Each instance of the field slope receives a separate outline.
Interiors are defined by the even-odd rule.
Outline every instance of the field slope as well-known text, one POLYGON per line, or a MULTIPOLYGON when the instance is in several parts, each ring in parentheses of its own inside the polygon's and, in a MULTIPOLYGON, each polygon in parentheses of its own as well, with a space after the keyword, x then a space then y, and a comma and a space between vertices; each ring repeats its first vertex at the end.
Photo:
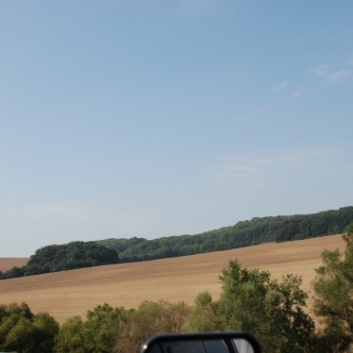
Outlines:
POLYGON ((208 290, 216 300, 221 290, 219 279, 222 269, 227 267, 229 260, 238 258, 243 267, 269 270, 274 278, 280 279, 282 274, 291 273, 299 274, 303 279, 303 288, 306 292, 310 292, 310 283, 315 276, 314 268, 318 267, 321 263, 320 254, 325 249, 332 250, 337 249, 344 250, 344 243, 339 235, 329 236, 285 243, 269 243, 261 245, 218 252, 145 262, 120 264, 103 266, 0 281, 0 303, 5 304, 13 302, 27 302, 34 313, 47 312, 53 316, 60 322, 74 315, 85 316, 87 310, 92 309, 97 305, 107 303, 113 306, 123 306, 127 308, 137 307, 143 300, 150 300, 155 301, 161 299, 171 302, 184 301, 191 304, 198 293, 208 290))
POLYGON ((0 271, 3 272, 9 270, 14 267, 21 267, 26 265, 29 259, 27 258, 0 258, 0 271))

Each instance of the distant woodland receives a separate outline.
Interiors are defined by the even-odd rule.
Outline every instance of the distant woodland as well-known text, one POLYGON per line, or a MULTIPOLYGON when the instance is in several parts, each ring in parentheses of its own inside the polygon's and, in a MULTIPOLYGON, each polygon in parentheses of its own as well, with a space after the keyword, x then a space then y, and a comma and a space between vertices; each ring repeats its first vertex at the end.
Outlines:
POLYGON ((20 267, 15 267, 10 270, 3 273, 0 272, 1 279, 20 277, 62 271, 86 267, 111 264, 115 264, 119 262, 119 257, 117 252, 93 241, 89 242, 76 241, 63 245, 51 245, 38 249, 30 258, 26 266, 20 267))
POLYGON ((306 215, 300 215, 265 217, 255 217, 250 220, 238 222, 234 225, 193 235, 184 235, 164 237, 151 240, 134 237, 130 239, 116 239, 112 238, 93 242, 73 242, 63 245, 50 245, 39 249, 31 256, 27 265, 19 268, 15 267, 8 271, 0 273, 0 279, 4 279, 27 276, 93 266, 112 264, 123 262, 132 262, 183 256, 231 249, 250 246, 270 242, 285 242, 343 233, 345 228, 353 221, 353 206, 306 215))
POLYGON ((296 240, 300 240, 328 235, 343 233, 346 226, 353 221, 353 206, 327 211, 306 215, 277 216, 273 217, 255 217, 250 220, 238 222, 233 226, 226 227, 193 235, 186 235, 172 236, 149 240, 142 238, 120 239, 109 239, 97 241, 97 243, 106 247, 118 251, 120 262, 130 262, 182 256, 225 250, 261 244, 271 242, 286 242, 296 240))

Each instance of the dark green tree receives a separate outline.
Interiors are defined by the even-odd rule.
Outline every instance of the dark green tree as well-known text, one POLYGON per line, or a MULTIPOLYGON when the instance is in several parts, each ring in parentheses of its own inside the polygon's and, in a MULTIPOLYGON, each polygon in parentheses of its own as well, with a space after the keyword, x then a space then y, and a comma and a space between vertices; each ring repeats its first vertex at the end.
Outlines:
POLYGON ((139 238, 134 238, 130 240, 122 239, 110 239, 97 242, 103 244, 110 248, 119 249, 119 256, 122 262, 139 261, 188 255, 210 252, 249 246, 269 242, 285 242, 295 240, 317 237, 326 235, 342 233, 347 225, 353 221, 353 206, 305 215, 297 215, 266 217, 255 217, 250 220, 238 222, 234 225, 193 235, 183 235, 166 237, 150 240, 139 238))
POLYGON ((53 350, 54 340, 58 330, 58 324, 49 314, 45 313, 34 315, 26 303, 18 304, 15 303, 7 305, 0 305, 0 350, 5 351, 19 351, 25 353, 51 353, 53 350))
POLYGON ((115 343, 119 335, 120 328, 126 321, 129 313, 123 308, 114 308, 105 303, 104 305, 100 305, 87 312, 87 319, 83 324, 83 332, 85 352, 88 353, 108 353, 112 352, 115 343))
POLYGON ((60 327, 59 333, 57 335, 55 340, 54 353, 85 353, 84 337, 83 332, 83 324, 82 319, 78 316, 74 316, 65 321, 60 327))
POLYGON ((200 293, 196 298, 195 302, 190 314, 187 319, 186 323, 183 327, 183 331, 188 332, 205 332, 216 331, 220 329, 220 318, 217 312, 217 303, 212 300, 212 297, 208 291, 200 293))
POLYGON ((62 245, 51 245, 38 249, 30 258, 26 266, 19 268, 15 267, 3 273, 0 273, 0 279, 4 279, 34 275, 74 269, 79 268, 96 266, 100 265, 115 264, 120 262, 118 254, 115 250, 107 248, 92 241, 88 242, 77 241, 62 245))
POLYGON ((314 328, 313 320, 303 312, 307 295, 300 289, 301 279, 293 275, 284 277, 282 282, 272 280, 269 272, 261 271, 257 269, 249 270, 241 267, 238 261, 230 261, 228 269, 223 270, 221 278, 223 289, 218 305, 218 312, 221 317, 223 330, 239 330, 249 332, 259 339, 265 352, 298 353, 305 352, 310 343, 314 328))
POLYGON ((343 257, 338 250, 332 251, 323 251, 322 258, 323 265, 316 269, 317 276, 313 283, 316 296, 314 304, 315 313, 321 320, 322 327, 320 338, 321 348, 328 352, 345 352, 352 348, 353 344, 353 222, 346 228, 346 232, 343 236, 346 246, 345 253, 343 257))
POLYGON ((54 344, 55 338, 58 333, 59 329, 59 325, 54 318, 47 313, 40 313, 35 315, 33 321, 33 325, 35 329, 35 340, 36 344, 35 351, 38 352, 48 353, 53 351, 54 344))

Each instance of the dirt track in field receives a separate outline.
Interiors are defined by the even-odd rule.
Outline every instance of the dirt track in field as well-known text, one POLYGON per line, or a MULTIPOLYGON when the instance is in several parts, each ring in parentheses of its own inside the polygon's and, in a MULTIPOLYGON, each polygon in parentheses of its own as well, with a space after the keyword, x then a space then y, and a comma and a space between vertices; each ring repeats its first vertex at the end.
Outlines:
MULTIPOLYGON (((100 304, 107 303, 115 307, 135 308, 144 300, 156 301, 162 299, 172 303, 183 301, 191 305, 198 293, 206 290, 210 292, 214 299, 218 299, 221 289, 219 279, 222 269, 227 267, 229 260, 238 258, 244 268, 259 268, 270 271, 273 278, 281 279, 283 274, 292 273, 302 276, 303 280, 302 289, 310 294, 311 288, 310 284, 316 275, 314 269, 321 265, 320 253, 325 249, 332 250, 339 249, 344 252, 344 243, 339 235, 335 235, 307 240, 276 244, 272 243, 256 246, 219 252, 137 263, 103 266, 0 281, 0 304, 7 304, 13 302, 26 302, 34 313, 47 312, 61 322, 71 316, 78 315, 84 317, 87 311, 100 304)), ((0 268, 2 268, 4 259, 0 259, 0 268)))

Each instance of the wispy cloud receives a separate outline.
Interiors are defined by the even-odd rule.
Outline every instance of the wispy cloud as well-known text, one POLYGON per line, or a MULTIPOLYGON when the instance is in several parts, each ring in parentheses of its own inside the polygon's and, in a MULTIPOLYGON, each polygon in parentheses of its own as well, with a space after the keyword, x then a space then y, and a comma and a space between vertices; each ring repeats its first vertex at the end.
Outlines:
POLYGON ((313 68, 310 70, 313 75, 319 77, 325 78, 327 80, 331 82, 338 82, 343 81, 350 77, 352 75, 352 71, 347 69, 334 70, 330 70, 330 66, 328 64, 324 64, 313 68))
POLYGON ((259 106, 254 109, 255 112, 261 113, 266 112, 270 110, 272 106, 271 104, 265 104, 260 106, 259 106))
POLYGON ((329 66, 328 64, 324 64, 314 67, 310 70, 313 75, 321 77, 326 76, 328 72, 329 66))
POLYGON ((262 160, 262 163, 268 165, 286 165, 293 166, 298 164, 304 164, 309 163, 312 159, 327 155, 329 153, 336 151, 336 147, 328 146, 321 146, 305 149, 301 149, 287 152, 287 153, 270 156, 269 158, 262 160))
POLYGON ((351 76, 351 71, 347 70, 340 70, 329 74, 328 77, 329 80, 333 82, 341 81, 346 79, 351 76))
POLYGON ((284 82, 283 82, 274 86, 274 90, 277 91, 281 91, 283 90, 288 86, 288 82, 286 81, 284 82))
POLYGON ((327 155, 336 151, 336 147, 332 146, 326 146, 322 147, 315 147, 307 149, 296 150, 281 154, 275 154, 266 156, 249 158, 247 161, 240 161, 231 163, 224 167, 224 169, 217 175, 223 179, 235 179, 248 178, 266 173, 271 170, 279 168, 292 168, 305 166, 312 161, 316 159, 327 155))
POLYGON ((297 90, 293 92, 292 91, 291 97, 293 98, 297 98, 303 95, 304 93, 304 89, 299 89, 297 90))

